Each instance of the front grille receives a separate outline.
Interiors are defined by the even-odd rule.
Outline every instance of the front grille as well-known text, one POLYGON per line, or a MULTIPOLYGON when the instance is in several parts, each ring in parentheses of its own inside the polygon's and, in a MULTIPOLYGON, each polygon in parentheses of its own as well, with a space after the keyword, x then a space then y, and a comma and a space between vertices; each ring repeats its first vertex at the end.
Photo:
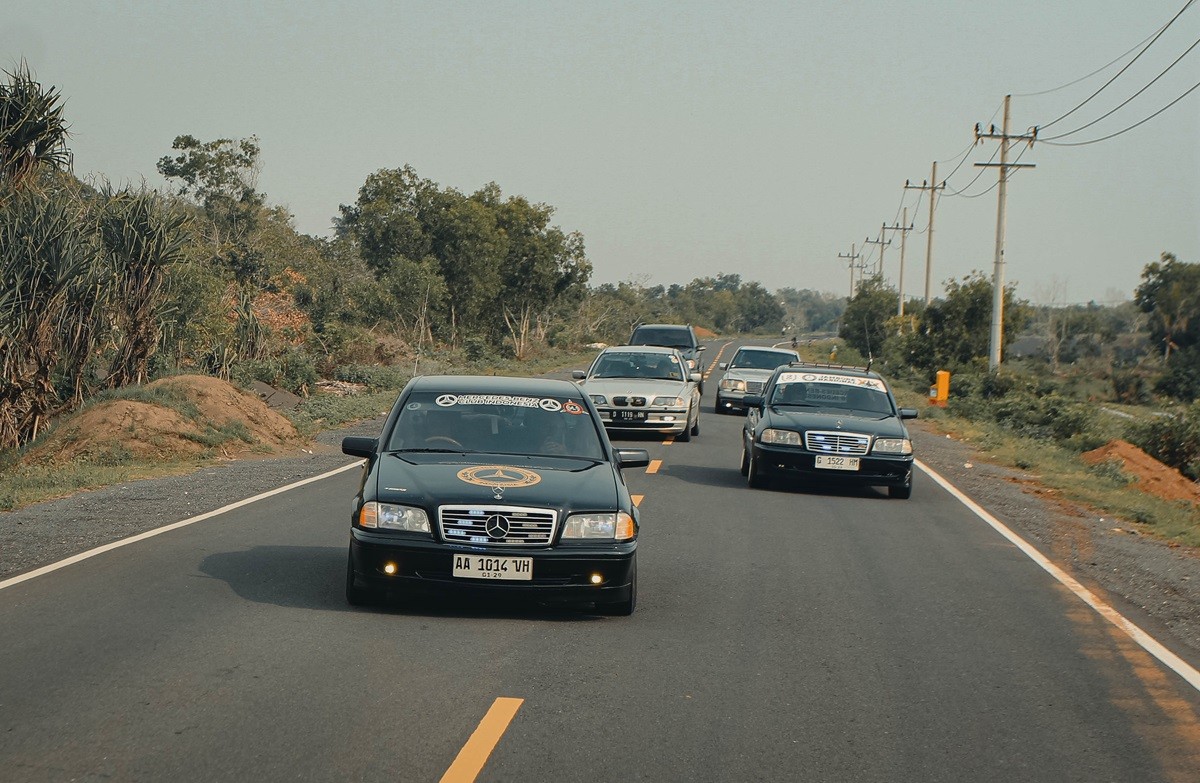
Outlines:
POLYGON ((646 397, 638 396, 613 396, 613 405, 620 407, 645 407, 648 401, 646 397))
POLYGON ((747 393, 753 394, 757 394, 761 393, 765 385, 765 382, 759 381, 746 381, 745 384, 747 393))
POLYGON ((870 443, 870 436, 862 434, 839 432, 810 431, 805 434, 805 442, 807 450, 820 453, 843 455, 865 455, 868 451, 870 443))
POLYGON ((489 546, 515 546, 546 545, 551 543, 556 529, 557 513, 552 510, 496 505, 486 506, 443 506, 439 508, 439 523, 443 540, 449 543, 464 543, 489 546))

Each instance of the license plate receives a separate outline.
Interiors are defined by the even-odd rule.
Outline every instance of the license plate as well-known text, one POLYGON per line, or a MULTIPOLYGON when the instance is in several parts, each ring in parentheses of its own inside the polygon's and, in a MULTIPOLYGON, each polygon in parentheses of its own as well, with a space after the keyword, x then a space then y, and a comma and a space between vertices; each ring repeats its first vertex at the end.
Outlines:
POLYGON ((503 557, 455 554, 453 564, 453 576, 466 578, 531 581, 533 559, 528 557, 503 557))
POLYGON ((619 410, 615 412, 615 420, 624 421, 643 421, 647 419, 647 412, 639 410, 638 411, 630 410, 619 410))
POLYGON ((860 463, 860 459, 856 457, 845 457, 825 455, 816 455, 815 460, 815 467, 825 469, 855 471, 859 470, 860 463))

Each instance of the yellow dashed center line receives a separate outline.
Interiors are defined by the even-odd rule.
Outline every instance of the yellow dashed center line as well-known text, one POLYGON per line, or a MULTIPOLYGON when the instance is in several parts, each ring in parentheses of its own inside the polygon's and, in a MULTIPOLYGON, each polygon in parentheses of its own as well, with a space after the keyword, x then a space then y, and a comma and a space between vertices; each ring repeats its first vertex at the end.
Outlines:
POLYGON ((499 697, 494 702, 445 774, 440 778, 440 783, 473 783, 479 774, 523 702, 521 698, 499 697))
POLYGON ((710 364, 707 371, 703 375, 703 379, 706 381, 718 365, 725 349, 733 343, 730 341, 725 344, 721 347, 711 363, 710 364))
POLYGON ((674 437, 666 439, 662 442, 662 445, 667 446, 671 445, 674 441, 674 437))
POLYGON ((658 472, 662 465, 663 460, 658 459, 654 460, 651 460, 646 470, 646 474, 654 474, 658 472))
POLYGON ((640 494, 631 495, 631 499, 634 506, 639 506, 645 496, 640 494))

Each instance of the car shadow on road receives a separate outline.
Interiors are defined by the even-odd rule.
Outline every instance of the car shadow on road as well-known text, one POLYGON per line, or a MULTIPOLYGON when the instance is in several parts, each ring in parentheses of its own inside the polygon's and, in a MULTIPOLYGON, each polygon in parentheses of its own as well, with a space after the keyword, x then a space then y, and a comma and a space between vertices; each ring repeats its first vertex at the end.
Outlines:
MULTIPOLYGON (((746 478, 735 468, 721 468, 673 463, 663 468, 662 473, 687 482, 705 486, 726 488, 736 490, 747 490, 746 478)), ((886 489, 849 485, 819 484, 815 482, 795 483, 774 479, 769 482, 768 487, 755 491, 770 491, 799 494, 813 494, 871 499, 888 499, 886 489)))
POLYGON ((608 619, 592 613, 589 605, 574 607, 539 606, 510 599, 427 598, 400 600, 385 598, 365 609, 350 606, 345 600, 346 547, 257 546, 249 549, 208 554, 200 563, 200 571, 208 577, 223 581, 240 597, 253 602, 291 608, 344 612, 375 611, 391 614, 430 617, 522 619, 574 622, 608 619))

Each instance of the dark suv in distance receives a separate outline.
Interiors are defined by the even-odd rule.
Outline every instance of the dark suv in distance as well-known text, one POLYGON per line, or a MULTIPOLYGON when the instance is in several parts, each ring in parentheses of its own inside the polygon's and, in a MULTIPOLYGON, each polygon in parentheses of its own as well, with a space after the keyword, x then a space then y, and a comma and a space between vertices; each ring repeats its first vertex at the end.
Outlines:
MULTIPOLYGON (((695 371, 703 376, 703 369, 701 365, 701 354, 707 347, 700 344, 692 325, 662 324, 643 324, 635 328, 628 342, 629 345, 645 345, 669 347, 678 349, 687 363, 689 372, 695 371)), ((703 394, 703 379, 698 386, 699 393, 703 394)))

